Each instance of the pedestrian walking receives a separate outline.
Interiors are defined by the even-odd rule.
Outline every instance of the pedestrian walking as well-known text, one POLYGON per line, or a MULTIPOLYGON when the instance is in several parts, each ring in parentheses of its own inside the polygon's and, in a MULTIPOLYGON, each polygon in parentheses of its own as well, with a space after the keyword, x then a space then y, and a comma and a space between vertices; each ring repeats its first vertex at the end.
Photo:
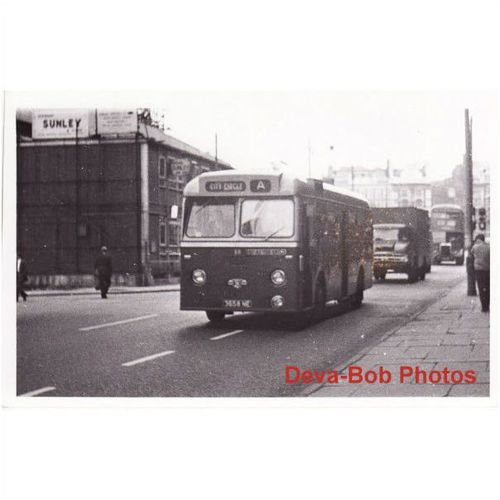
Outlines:
POLYGON ((474 244, 472 248, 471 253, 474 259, 474 271, 479 293, 483 313, 489 311, 490 293, 490 246, 485 242, 485 238, 483 234, 480 234, 476 236, 474 244))
POLYGON ((95 265, 95 276, 97 281, 96 285, 96 289, 99 289, 101 293, 101 297, 106 300, 107 294, 111 282, 112 270, 112 261, 111 257, 107 253, 107 247, 102 245, 100 255, 96 258, 95 265))
POLYGON ((17 284, 16 303, 19 299, 20 294, 25 302, 28 296, 24 289, 24 284, 28 281, 28 277, 27 268, 26 264, 20 253, 18 253, 17 258, 17 284))

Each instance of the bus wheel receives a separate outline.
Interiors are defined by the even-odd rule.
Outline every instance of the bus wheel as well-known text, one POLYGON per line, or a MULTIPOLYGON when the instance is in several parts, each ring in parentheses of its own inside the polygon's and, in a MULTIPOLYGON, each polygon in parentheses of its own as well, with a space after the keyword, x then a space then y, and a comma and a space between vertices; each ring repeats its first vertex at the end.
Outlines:
POLYGON ((426 276, 426 267, 424 267, 426 266, 422 267, 420 274, 420 280, 425 280, 426 276))
POLYGON ((293 330, 300 331, 306 328, 311 325, 312 319, 312 311, 300 311, 302 312, 290 313, 288 317, 289 323, 293 330))
POLYGON ((455 263, 457 263, 455 264, 460 266, 464 264, 464 258, 463 256, 458 258, 457 258, 455 262, 455 263))
POLYGON ((313 322, 319 321, 323 318, 325 314, 326 302, 326 294, 325 285, 321 282, 316 283, 315 296, 315 303, 313 312, 312 317, 313 322))
POLYGON ((225 316, 225 312, 221 311, 206 311, 206 314, 209 321, 213 323, 217 323, 223 321, 225 316))

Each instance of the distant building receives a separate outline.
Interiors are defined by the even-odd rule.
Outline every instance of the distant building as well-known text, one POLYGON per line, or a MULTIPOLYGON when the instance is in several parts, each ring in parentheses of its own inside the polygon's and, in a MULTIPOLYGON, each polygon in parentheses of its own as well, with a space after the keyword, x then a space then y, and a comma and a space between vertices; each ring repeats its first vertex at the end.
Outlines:
POLYGON ((400 179, 391 181, 392 201, 391 206, 407 207, 410 206, 429 210, 432 205, 432 192, 430 182, 418 179, 408 180, 398 180, 400 179))
POLYGON ((375 168, 371 169, 357 166, 358 167, 343 167, 335 171, 330 168, 329 174, 325 181, 334 183, 337 186, 349 189, 363 195, 369 202, 371 206, 378 207, 387 207, 390 199, 390 187, 388 181, 388 170, 385 168, 375 168))
POLYGON ((231 169, 230 165, 166 134, 156 127, 138 122, 136 111, 54 110, 19 110, 17 118, 17 245, 28 265, 31 283, 36 286, 76 286, 92 284, 94 260, 102 245, 106 245, 112 258, 115 284, 149 285, 178 273, 179 261, 180 208, 183 188, 187 181, 205 171, 231 169))
POLYGON ((366 197, 370 205, 374 207, 401 206, 415 206, 421 208, 430 209, 432 204, 431 183, 425 178, 425 169, 419 169, 419 176, 410 176, 405 170, 378 167, 372 168, 354 166, 352 167, 342 167, 336 170, 330 169, 328 177, 323 180, 344 188, 350 189, 366 197))

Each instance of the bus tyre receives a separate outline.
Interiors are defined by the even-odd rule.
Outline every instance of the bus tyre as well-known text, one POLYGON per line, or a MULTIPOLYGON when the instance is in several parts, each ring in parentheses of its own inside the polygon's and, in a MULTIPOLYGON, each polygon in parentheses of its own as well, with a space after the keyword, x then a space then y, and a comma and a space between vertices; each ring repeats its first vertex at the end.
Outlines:
POLYGON ((464 257, 462 256, 463 257, 458 257, 455 262, 456 264, 456 265, 460 266, 464 264, 464 257))
POLYGON ((325 285, 321 281, 316 284, 315 295, 315 302, 312 317, 313 322, 319 321, 323 318, 325 314, 326 304, 326 294, 325 285))
POLYGON ((356 293, 352 296, 352 306, 353 308, 357 308, 361 307, 363 301, 364 295, 364 277, 362 272, 360 272, 359 276, 358 276, 356 293))
POLYGON ((420 280, 425 280, 426 276, 426 267, 424 267, 426 266, 422 267, 420 274, 420 280))
POLYGON ((209 321, 213 323, 219 323, 223 321, 225 316, 225 312, 221 311, 215 311, 211 310, 213 311, 206 311, 206 314, 209 321))

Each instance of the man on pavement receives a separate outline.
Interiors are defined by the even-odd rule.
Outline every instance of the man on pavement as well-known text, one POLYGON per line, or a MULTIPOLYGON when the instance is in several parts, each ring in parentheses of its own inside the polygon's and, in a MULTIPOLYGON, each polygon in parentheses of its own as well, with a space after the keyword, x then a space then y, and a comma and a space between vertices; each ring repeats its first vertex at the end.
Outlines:
POLYGON ((107 293, 111 282, 112 270, 112 262, 111 258, 107 253, 107 247, 102 245, 100 255, 96 258, 95 265, 95 275, 99 283, 96 285, 96 289, 100 289, 102 298, 105 299, 107 298, 107 293))
POLYGON ((24 285, 28 280, 28 275, 27 271, 26 264, 20 253, 18 253, 17 260, 17 292, 16 301, 20 300, 19 299, 19 295, 22 295, 23 301, 27 301, 27 294, 24 289, 24 285))
POLYGON ((489 312, 490 290, 490 246, 485 242, 485 238, 483 234, 478 234, 475 239, 475 242, 472 248, 471 252, 474 258, 474 267, 475 277, 479 292, 480 300, 483 312, 489 312))

